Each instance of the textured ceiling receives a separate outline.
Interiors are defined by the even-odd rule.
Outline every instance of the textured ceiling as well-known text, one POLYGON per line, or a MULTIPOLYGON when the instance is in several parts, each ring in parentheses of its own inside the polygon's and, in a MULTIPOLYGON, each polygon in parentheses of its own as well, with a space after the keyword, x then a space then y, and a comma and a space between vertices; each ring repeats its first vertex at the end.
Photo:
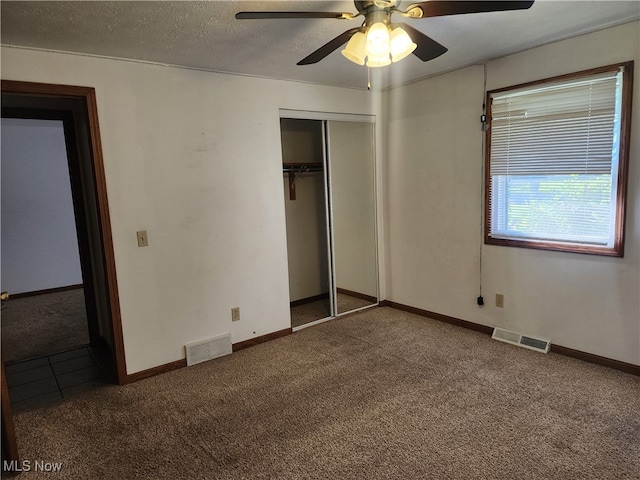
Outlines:
MULTIPOLYGON (((365 89, 367 81, 367 69, 349 62, 337 50, 316 65, 296 66, 298 61, 345 30, 360 25, 363 19, 347 20, 322 19, 304 20, 235 20, 234 15, 237 11, 266 10, 292 10, 357 12, 352 1, 331 1, 247 2, 243 1, 111 2, 94 1, 80 2, 3 1, 1 5, 1 40, 4 45, 23 46, 148 61, 194 68, 365 89)), ((447 53, 429 62, 422 62, 414 55, 383 69, 377 88, 402 84, 561 39, 640 18, 640 1, 571 1, 537 0, 529 10, 473 14, 405 21, 450 49, 447 53)), ((402 2, 402 7, 413 2, 402 2)))

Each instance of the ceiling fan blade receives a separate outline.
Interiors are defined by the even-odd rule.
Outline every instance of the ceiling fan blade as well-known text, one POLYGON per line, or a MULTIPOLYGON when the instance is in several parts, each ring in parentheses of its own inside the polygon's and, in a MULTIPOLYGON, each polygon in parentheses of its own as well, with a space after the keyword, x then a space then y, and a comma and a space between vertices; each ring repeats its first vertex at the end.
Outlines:
POLYGON ((319 48, 297 63, 297 65, 305 65, 317 63, 338 48, 347 42, 355 32, 356 33, 360 28, 353 28, 344 32, 340 35, 319 48))
POLYGON ((422 15, 415 18, 422 18, 451 15, 474 13, 503 11, 514 10, 521 10, 530 8, 534 2, 532 1, 468 1, 446 0, 433 0, 410 5, 407 9, 407 12, 418 7, 423 11, 422 15))
POLYGON ((422 62, 431 60, 443 54, 448 51, 448 49, 418 30, 405 23, 399 23, 395 24, 402 27, 417 45, 417 47, 412 53, 423 61, 422 62))
POLYGON ((350 18, 354 15, 348 13, 334 12, 318 12, 298 11, 296 12, 271 11, 267 12, 238 12, 235 16, 236 19, 307 19, 324 18, 345 19, 350 18))

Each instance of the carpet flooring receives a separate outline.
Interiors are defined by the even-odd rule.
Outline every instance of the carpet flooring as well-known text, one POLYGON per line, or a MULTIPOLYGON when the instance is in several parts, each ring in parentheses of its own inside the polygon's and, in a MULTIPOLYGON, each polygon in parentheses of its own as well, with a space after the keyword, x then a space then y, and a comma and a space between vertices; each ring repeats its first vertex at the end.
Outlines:
POLYGON ((8 363, 37 357, 46 356, 88 344, 89 338, 83 288, 15 299, 9 299, 2 310, 0 321, 2 354, 4 361, 8 363))
POLYGON ((640 378, 552 353, 546 355, 491 340, 489 336, 386 307, 369 309, 346 318, 330 321, 230 355, 123 386, 111 386, 81 394, 53 407, 19 413, 14 417, 19 445, 23 459, 62 463, 62 472, 48 475, 25 471, 20 478, 93 479, 517 479, 582 479, 615 480, 640 478, 640 378))

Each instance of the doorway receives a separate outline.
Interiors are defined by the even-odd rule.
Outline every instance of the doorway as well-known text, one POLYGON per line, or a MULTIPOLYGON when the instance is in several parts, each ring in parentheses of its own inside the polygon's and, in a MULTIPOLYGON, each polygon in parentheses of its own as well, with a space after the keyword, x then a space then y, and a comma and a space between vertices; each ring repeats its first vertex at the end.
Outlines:
POLYGON ((318 118, 308 118, 306 112, 281 111, 280 119, 288 258, 291 322, 294 331, 332 318, 376 305, 378 300, 375 174, 374 124, 372 117, 351 115, 317 114, 318 118))
MULTIPOLYGON (((95 92, 93 88, 8 81, 2 81, 2 117, 19 121, 52 121, 58 127, 62 127, 68 163, 68 170, 76 232, 76 243, 81 275, 81 284, 87 321, 88 347, 84 346, 78 351, 69 350, 55 355, 68 355, 65 359, 58 358, 53 362, 49 356, 32 359, 55 371, 54 363, 84 356, 82 349, 90 348, 103 354, 101 368, 108 369, 111 383, 125 384, 127 380, 113 248, 99 131, 95 92)), ((7 436, 7 423, 3 420, 11 418, 11 406, 7 395, 2 395, 3 435, 7 436)), ((2 367, 8 381, 9 373, 5 368, 4 359, 2 367)), ((45 370, 34 367, 33 372, 41 373, 45 370)), ((13 301, 9 298, 6 307, 13 301)))
POLYGON ((1 180, 2 256, 1 289, 10 295, 2 309, 2 355, 5 363, 9 364, 57 353, 90 344, 87 309, 85 300, 76 226, 63 122, 58 120, 11 118, 5 116, 2 120, 2 141, 1 180))
POLYGON ((72 171, 74 167, 67 152, 65 128, 71 128, 71 124, 62 119, 34 117, 52 117, 57 116, 28 109, 15 109, 2 112, 2 230, 2 288, 9 296, 2 306, 2 357, 6 366, 7 380, 14 411, 48 404, 77 392, 106 384, 113 375, 104 342, 100 336, 94 295, 91 289, 91 267, 81 265, 80 250, 87 250, 86 235, 78 235, 87 229, 82 223, 84 207, 78 193, 81 189, 72 171))

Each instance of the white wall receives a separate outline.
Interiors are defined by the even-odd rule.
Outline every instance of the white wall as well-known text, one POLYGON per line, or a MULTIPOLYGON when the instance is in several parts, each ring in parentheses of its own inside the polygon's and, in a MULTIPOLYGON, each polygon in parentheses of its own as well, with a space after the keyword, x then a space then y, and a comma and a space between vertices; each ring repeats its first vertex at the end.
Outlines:
POLYGON ((2 223, 1 227, 2 249, 1 290, 16 294, 72 285, 82 284, 82 278, 63 126, 62 121, 2 118, 2 184, 1 193, 2 223))
POLYGON ((396 302, 490 326, 497 326, 549 338, 556 344, 634 364, 640 364, 640 46, 640 22, 635 22, 543 46, 487 63, 487 90, 635 59, 635 77, 628 193, 625 258, 616 258, 495 246, 483 246, 483 291, 486 303, 482 309, 477 306, 481 236, 482 140, 479 118, 484 97, 482 66, 474 66, 389 91, 384 94, 383 111, 388 123, 388 169, 387 204, 388 214, 387 263, 387 298, 396 302), (496 308, 494 300, 496 292, 505 294, 505 308, 496 308))
POLYGON ((369 114, 374 112, 370 92, 204 72, 131 62, 6 47, 2 49, 2 79, 90 86, 96 89, 112 227, 128 374, 184 358, 183 344, 230 331, 234 343, 290 327, 285 218, 280 142, 279 108, 369 114), (137 248, 135 231, 147 229, 150 247, 137 248), (231 323, 230 308, 240 306, 241 321, 231 323))

